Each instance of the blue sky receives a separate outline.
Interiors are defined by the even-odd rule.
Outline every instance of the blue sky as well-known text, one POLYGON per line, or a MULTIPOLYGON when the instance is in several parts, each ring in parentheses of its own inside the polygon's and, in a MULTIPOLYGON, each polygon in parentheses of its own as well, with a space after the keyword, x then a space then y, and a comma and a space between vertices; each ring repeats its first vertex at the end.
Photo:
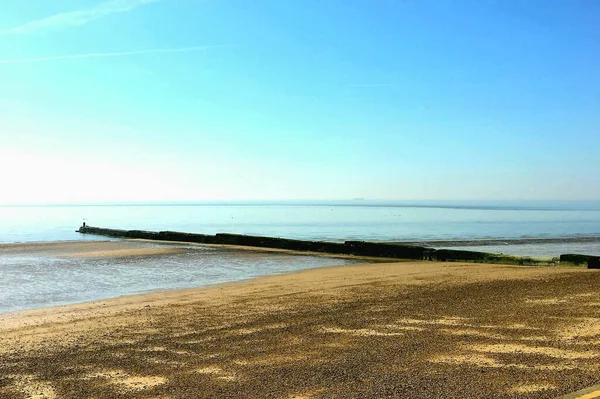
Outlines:
POLYGON ((359 197, 378 199, 600 199, 600 3, 594 0, 568 1, 324 0, 32 0, 2 0, 0 9, 0 165, 4 174, 0 203, 206 200, 225 199, 341 199, 359 197))

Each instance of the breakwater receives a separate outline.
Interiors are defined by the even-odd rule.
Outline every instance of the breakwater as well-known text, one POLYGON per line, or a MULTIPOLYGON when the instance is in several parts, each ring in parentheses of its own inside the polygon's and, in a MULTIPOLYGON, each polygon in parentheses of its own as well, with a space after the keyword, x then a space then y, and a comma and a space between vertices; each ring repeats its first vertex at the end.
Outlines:
POLYGON ((90 234, 121 238, 205 244, 232 245, 271 249, 280 249, 305 252, 312 252, 328 254, 415 260, 456 261, 483 263, 497 263, 527 265, 544 265, 561 263, 580 264, 587 263, 589 268, 600 268, 600 257, 568 254, 551 260, 546 260, 473 251, 444 249, 437 249, 423 246, 394 243, 385 243, 361 241, 346 241, 341 243, 322 241, 314 241, 223 233, 213 235, 168 231, 155 231, 111 229, 88 226, 82 226, 76 231, 83 234, 90 234))

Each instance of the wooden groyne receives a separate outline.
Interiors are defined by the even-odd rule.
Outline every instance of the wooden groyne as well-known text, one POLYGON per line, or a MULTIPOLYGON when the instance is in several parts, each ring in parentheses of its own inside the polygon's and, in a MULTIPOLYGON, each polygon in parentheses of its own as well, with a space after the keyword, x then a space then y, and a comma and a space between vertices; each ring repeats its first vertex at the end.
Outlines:
POLYGON ((582 265, 587 264, 588 268, 593 269, 600 269, 600 256, 595 256, 576 254, 564 254, 560 256, 560 263, 569 263, 577 265, 582 265))
POLYGON ((589 268, 600 268, 600 257, 581 255, 561 255, 560 259, 546 260, 473 251, 445 249, 436 249, 424 246, 361 241, 346 241, 342 243, 322 241, 313 241, 237 234, 219 233, 213 235, 168 231, 158 231, 109 229, 89 226, 82 226, 77 231, 83 234, 92 234, 118 238, 143 239, 161 241, 244 246, 271 249, 279 249, 304 252, 312 252, 329 254, 414 260, 456 261, 482 263, 496 263, 526 265, 546 265, 561 262, 573 264, 583 264, 587 263, 589 268))
POLYGON ((111 237, 134 239, 144 239, 162 241, 243 246, 273 249, 280 249, 305 252, 314 252, 331 254, 406 259, 427 259, 432 249, 418 246, 367 242, 359 241, 348 241, 341 243, 321 241, 314 241, 234 234, 220 233, 213 235, 168 231, 122 230, 85 226, 78 229, 78 233, 99 235, 111 237))

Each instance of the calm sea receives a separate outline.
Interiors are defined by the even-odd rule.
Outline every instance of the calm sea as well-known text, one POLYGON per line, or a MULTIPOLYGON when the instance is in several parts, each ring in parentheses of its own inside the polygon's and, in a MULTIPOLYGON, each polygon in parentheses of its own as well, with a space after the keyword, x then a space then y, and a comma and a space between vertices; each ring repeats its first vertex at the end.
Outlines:
POLYGON ((211 234, 222 232, 272 236, 303 239, 341 241, 346 240, 401 241, 445 241, 445 243, 435 243, 437 247, 464 247, 460 242, 475 240, 467 245, 470 249, 521 255, 552 256, 570 252, 600 255, 600 201, 471 201, 467 202, 433 201, 355 201, 242 203, 151 204, 141 205, 137 204, 105 205, 0 207, 0 242, 17 242, 103 239, 74 232, 84 219, 91 226, 127 229, 168 230, 211 234), (555 239, 547 242, 518 241, 525 238, 555 239))
MULTIPOLYGON (((425 243, 438 248, 449 247, 510 254, 551 257, 564 253, 579 253, 600 255, 600 202, 405 202, 357 201, 330 202, 226 203, 127 205, 0 207, 0 243, 73 240, 107 240, 103 237, 79 234, 75 232, 83 220, 93 226, 127 229, 168 230, 211 234, 223 232, 318 240, 341 241, 345 240, 402 241, 425 243)), ((315 267, 353 263, 349 260, 310 256, 256 253, 195 246, 180 254, 154 257, 87 259, 58 257, 50 254, 18 253, 0 255, 0 312, 28 309, 67 304, 158 290, 193 287, 315 267)), ((148 243, 135 243, 140 246, 160 245, 148 243)))

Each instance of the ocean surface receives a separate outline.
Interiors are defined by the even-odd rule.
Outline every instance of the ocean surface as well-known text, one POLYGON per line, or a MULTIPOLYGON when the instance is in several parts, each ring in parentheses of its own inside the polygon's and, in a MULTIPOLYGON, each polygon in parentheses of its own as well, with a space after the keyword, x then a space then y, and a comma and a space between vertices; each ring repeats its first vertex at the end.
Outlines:
MULTIPOLYGON (((211 234, 222 232, 329 241, 360 240, 419 243, 437 248, 461 248, 508 254, 542 257, 554 257, 564 253, 600 254, 600 201, 576 202, 423 202, 354 200, 347 201, 255 203, 143 204, 56 206, 0 206, 0 243, 69 241, 74 240, 108 240, 104 237, 79 234, 75 232, 84 219, 88 225, 110 228, 178 231, 211 234)), ((103 259, 69 258, 37 254, 0 254, 0 312, 4 312, 68 304, 160 290, 197 287, 221 282, 242 280, 257 276, 294 271, 308 268, 353 263, 349 260, 320 257, 246 252, 202 247, 187 247, 183 254, 103 259)))
POLYGON ((176 289, 192 288, 226 282, 245 280, 253 277, 291 272, 309 268, 360 263, 356 260, 225 249, 209 247, 165 244, 135 243, 140 247, 173 247, 185 249, 182 253, 162 255, 127 257, 88 258, 33 253, 0 255, 0 313, 14 311, 78 303, 135 294, 176 289))
POLYGON ((356 200, 352 201, 244 203, 148 204, 24 207, 0 207, 0 242, 17 242, 75 240, 96 240, 104 238, 82 235, 75 232, 84 219, 88 225, 111 228, 179 231, 210 234, 222 232, 317 240, 341 241, 346 240, 399 241, 445 241, 435 247, 466 247, 455 244, 467 241, 470 249, 509 254, 553 257, 570 252, 600 255, 600 201, 375 201, 356 200), (536 242, 528 242, 527 238, 543 239, 536 242))

